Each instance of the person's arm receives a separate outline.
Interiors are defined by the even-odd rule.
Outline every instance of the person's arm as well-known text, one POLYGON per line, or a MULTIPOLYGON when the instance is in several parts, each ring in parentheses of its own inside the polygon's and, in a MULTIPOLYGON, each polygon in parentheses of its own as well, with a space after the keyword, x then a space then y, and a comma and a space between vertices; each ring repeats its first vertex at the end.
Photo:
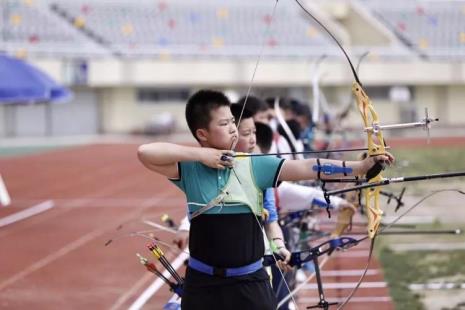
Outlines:
POLYGON ((234 152, 227 150, 220 150, 212 148, 184 146, 170 143, 157 142, 139 146, 138 151, 138 157, 144 166, 153 171, 174 179, 179 177, 179 173, 177 167, 177 162, 188 161, 198 161, 212 168, 223 169, 232 165, 232 161, 226 160, 222 160, 222 155, 232 155, 234 152))
MULTIPOLYGON (((315 157, 310 159, 298 160, 286 160, 283 165, 279 177, 279 181, 293 181, 317 179, 318 175, 317 171, 314 171, 313 167, 318 165, 315 157)), ((346 167, 351 168, 353 172, 346 174, 349 176, 357 176, 364 175, 378 162, 385 162, 390 164, 394 161, 394 157, 387 152, 386 155, 381 155, 370 157, 360 161, 346 161, 346 167)), ((342 167, 342 161, 338 160, 320 159, 320 165, 330 164, 342 167)), ((343 176, 343 174, 326 175, 321 172, 321 178, 339 178, 343 176)))
POLYGON ((264 225, 266 235, 269 241, 274 244, 277 252, 285 261, 278 261, 277 263, 279 268, 285 271, 289 271, 291 268, 287 264, 291 257, 290 251, 286 248, 283 235, 282 230, 277 221, 273 221, 264 225))
POLYGON ((267 223, 271 222, 276 221, 278 220, 278 216, 276 206, 275 195, 274 188, 269 188, 264 191, 263 207, 265 208, 263 209, 267 211, 267 217, 265 221, 267 223))

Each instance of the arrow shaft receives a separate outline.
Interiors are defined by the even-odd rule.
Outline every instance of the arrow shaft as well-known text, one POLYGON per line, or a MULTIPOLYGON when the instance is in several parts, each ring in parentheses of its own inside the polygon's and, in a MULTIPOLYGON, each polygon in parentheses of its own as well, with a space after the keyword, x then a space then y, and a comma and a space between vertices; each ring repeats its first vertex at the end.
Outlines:
MULTIPOLYGON (((348 188, 330 191, 326 191, 326 195, 330 196, 357 190, 359 190, 376 187, 387 185, 393 183, 398 183, 416 181, 434 179, 443 178, 447 178, 465 176, 465 172, 453 172, 451 173, 445 173, 426 175, 406 177, 388 178, 383 179, 378 182, 358 185, 348 188)), ((348 181, 353 183, 353 180, 348 181)), ((334 181, 328 181, 331 182, 336 182, 334 181)), ((344 180, 343 178, 339 180, 344 180)))
MULTIPOLYGON (((449 234, 456 235, 461 234, 461 230, 459 229, 454 229, 450 230, 412 230, 414 231, 400 230, 385 231, 378 233, 381 235, 408 235, 427 234, 437 235, 444 234, 449 234)), ((367 233, 365 232, 351 232, 346 235, 364 235, 367 233)))
MULTIPOLYGON (((290 152, 276 153, 260 154, 256 153, 246 154, 241 154, 235 155, 232 157, 251 157, 272 156, 284 155, 301 154, 319 154, 332 153, 347 152, 366 151, 369 149, 364 147, 362 148, 355 148, 339 149, 335 149, 316 151, 310 151, 290 152)), ((390 147, 386 147, 387 150, 390 147)))

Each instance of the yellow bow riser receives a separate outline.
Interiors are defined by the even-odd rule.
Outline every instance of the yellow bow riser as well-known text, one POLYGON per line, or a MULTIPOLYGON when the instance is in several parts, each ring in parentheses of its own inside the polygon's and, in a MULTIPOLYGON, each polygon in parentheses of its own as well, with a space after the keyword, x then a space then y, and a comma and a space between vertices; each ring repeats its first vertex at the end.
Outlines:
MULTIPOLYGON (((380 188, 373 188, 364 190, 365 203, 366 207, 366 211, 368 218, 368 234, 370 238, 373 238, 377 233, 381 220, 383 212, 380 208, 379 204, 380 188)), ((352 91, 356 99, 356 103, 363 120, 365 128, 370 127, 375 128, 379 123, 379 118, 369 98, 359 83, 353 82, 352 91)), ((375 133, 372 131, 367 131, 368 149, 368 156, 372 156, 381 155, 386 153, 384 139, 381 130, 380 130, 375 133), (375 143, 375 137, 376 137, 377 143, 375 143)), ((382 178, 381 173, 368 181, 369 183, 381 181, 382 178)))
MULTIPOLYGON (((359 110, 361 114, 365 127, 376 127, 379 123, 379 118, 369 98, 361 86, 357 82, 353 82, 352 91, 356 99, 356 103, 359 110)), ((371 131, 367 131, 368 146, 368 155, 371 156, 382 155, 386 153, 384 143, 384 139, 381 130, 378 130, 375 135, 379 144, 376 144, 373 137, 374 133, 371 131)))
MULTIPOLYGON (((375 188, 364 189, 365 204, 365 208, 368 220, 368 236, 373 239, 377 232, 380 225, 383 213, 379 205, 379 198, 381 187, 377 187, 375 188)), ((371 180, 375 182, 383 178, 379 175, 371 180)))

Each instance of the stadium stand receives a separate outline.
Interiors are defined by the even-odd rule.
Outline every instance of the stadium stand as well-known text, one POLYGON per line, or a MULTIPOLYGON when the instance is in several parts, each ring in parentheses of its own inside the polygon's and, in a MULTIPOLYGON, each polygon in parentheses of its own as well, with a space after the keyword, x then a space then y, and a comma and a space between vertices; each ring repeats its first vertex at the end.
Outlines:
POLYGON ((395 1, 372 0, 363 0, 362 2, 370 8, 373 13, 386 25, 408 46, 409 46, 420 55, 426 58, 445 58, 450 59, 465 57, 465 1, 461 0, 451 1, 418 1, 420 0, 411 1, 393 0, 395 1))
MULTIPOLYGON (((189 93, 199 86, 209 86, 226 90, 235 95, 244 93, 246 85, 252 84, 256 94, 290 95, 306 101, 313 100, 311 87, 316 68, 315 62, 323 55, 327 56, 321 66, 321 85, 331 104, 342 105, 349 96, 352 77, 349 67, 341 52, 327 34, 292 1, 278 1, 273 22, 271 18, 275 1, 268 0, 1 0, 0 5, 0 52, 22 57, 47 72, 59 82, 72 88, 75 96, 71 105, 0 106, 0 136, 39 136, 137 132, 155 117, 166 111, 172 112, 178 124, 185 124, 183 105, 189 93)), ((465 94, 463 68, 465 36, 465 0, 390 0, 307 0, 301 0, 314 15, 340 40, 355 64, 364 52, 369 52, 360 69, 360 75, 371 97, 381 103, 378 109, 386 122, 413 121, 415 113, 422 116, 425 106, 446 125, 463 126, 464 107, 462 98, 465 94), (394 96, 399 86, 409 96, 394 96)), ((358 114, 347 121, 356 124, 358 114)))
POLYGON ((19 56, 25 56, 29 53, 39 55, 60 55, 72 57, 82 55, 106 55, 108 52, 84 37, 72 27, 67 25, 59 18, 49 10, 48 5, 30 0, 29 1, 4 0, 0 2, 1 13, 0 18, 1 50, 11 52, 19 56))
MULTIPOLYGON (((82 21, 78 27, 94 33, 104 41, 109 43, 110 48, 124 55, 156 54, 168 52, 172 55, 221 55, 228 56, 257 55, 264 37, 264 33, 271 22, 271 4, 264 1, 217 1, 208 6, 204 0, 201 7, 198 1, 191 1, 149 2, 142 2, 135 6, 131 2, 93 3, 80 1, 66 2, 54 2, 51 8, 72 20, 82 21)), ((286 55, 292 50, 305 54, 310 50, 318 50, 322 53, 333 46, 327 35, 320 32, 315 24, 304 17, 296 6, 283 4, 277 12, 266 40, 267 49, 264 54, 273 55, 286 55)))
MULTIPOLYGON (((300 8, 292 1, 280 2, 271 24, 272 5, 266 1, 227 0, 211 1, 188 0, 158 1, 138 1, 137 5, 127 0, 110 1, 28 0, 5 0, 0 3, 1 12, 0 21, 0 50, 15 54, 60 55, 67 57, 93 57, 97 55, 114 55, 130 57, 152 57, 166 54, 172 56, 209 56, 246 57, 259 55, 262 42, 266 42, 263 56, 297 57, 318 56, 322 54, 339 57, 339 52, 330 39, 313 20, 303 14, 300 8)), ((352 46, 353 54, 361 54, 368 49, 384 57, 406 57, 405 46, 424 58, 445 58, 452 59, 465 56, 465 0, 446 1, 359 0, 355 2, 364 6, 403 42, 388 46, 352 46)))

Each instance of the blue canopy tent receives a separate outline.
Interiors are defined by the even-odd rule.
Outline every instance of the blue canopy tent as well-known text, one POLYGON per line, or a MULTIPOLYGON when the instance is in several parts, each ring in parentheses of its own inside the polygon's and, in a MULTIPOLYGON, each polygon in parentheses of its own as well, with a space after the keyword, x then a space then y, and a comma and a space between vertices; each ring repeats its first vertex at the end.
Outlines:
POLYGON ((68 89, 58 84, 46 74, 37 68, 21 60, 0 54, 0 103, 3 104, 39 103, 44 102, 63 102, 67 101, 71 98, 72 94, 68 89))
POLYGON ((2 54, 0 54, 0 105, 4 105, 4 120, 3 129, 7 136, 16 136, 18 128, 17 124, 17 113, 18 105, 25 105, 41 103, 45 103, 45 132, 48 136, 52 133, 51 114, 51 110, 50 103, 68 102, 72 97, 72 92, 65 87, 60 85, 45 73, 39 69, 19 59, 2 54))
MULTIPOLYGON (((36 103, 63 102, 71 99, 71 92, 67 89, 59 85, 43 72, 29 64, 21 60, 3 55, 0 55, 0 104, 27 104, 36 103)), ((9 205, 11 200, 0 174, 0 205, 9 205)))

